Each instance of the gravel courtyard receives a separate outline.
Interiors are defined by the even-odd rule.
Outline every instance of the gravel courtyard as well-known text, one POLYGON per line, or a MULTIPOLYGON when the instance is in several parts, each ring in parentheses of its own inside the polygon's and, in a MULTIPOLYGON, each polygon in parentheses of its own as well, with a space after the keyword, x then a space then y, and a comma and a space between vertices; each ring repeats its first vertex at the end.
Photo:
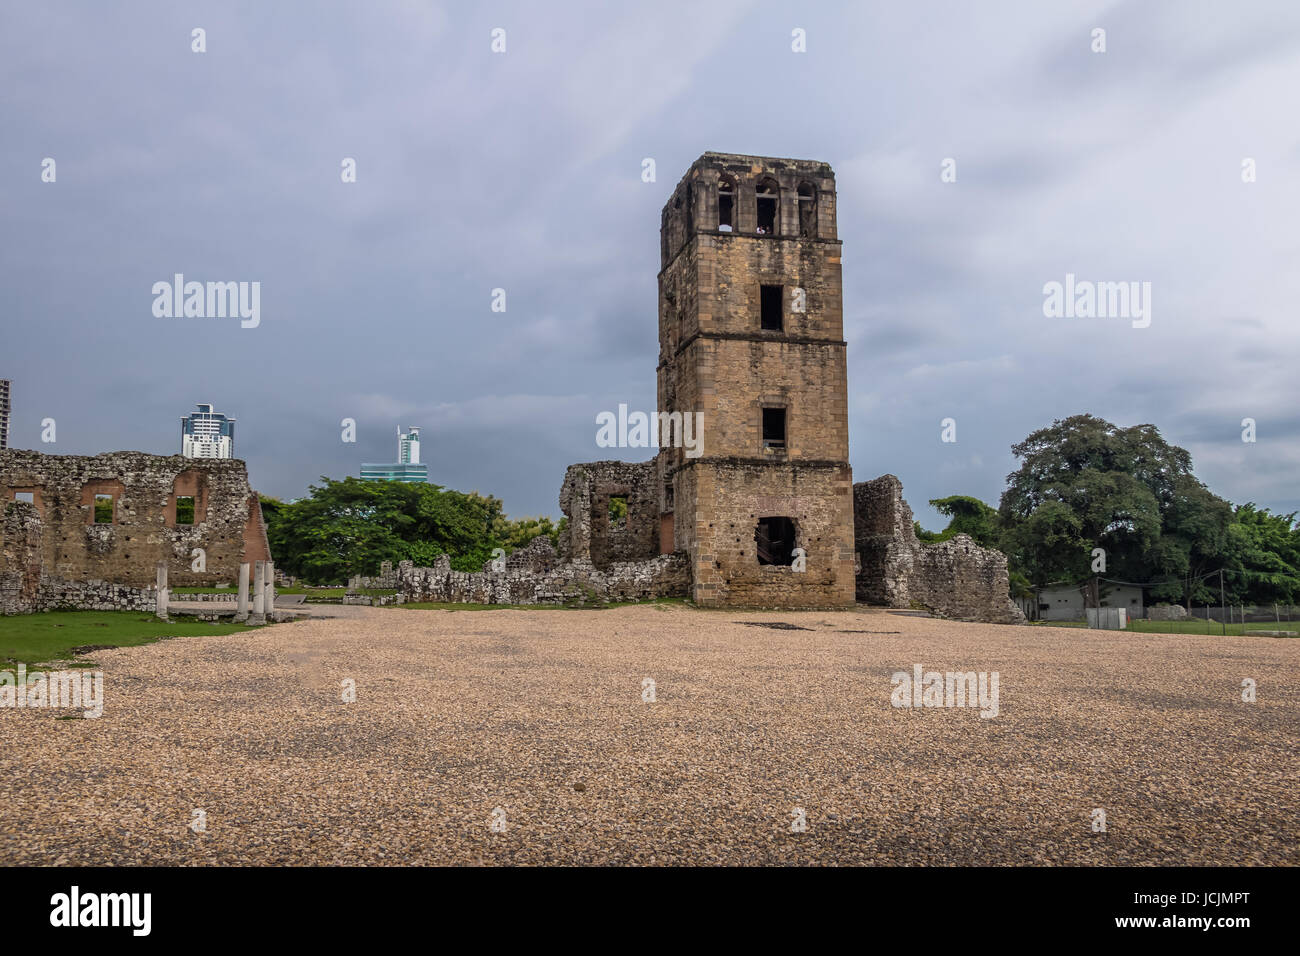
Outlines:
POLYGON ((239 635, 179 639, 92 654, 104 673, 105 711, 100 719, 58 719, 68 711, 0 709, 0 864, 907 864, 1298 864, 1296 796, 1300 772, 1300 642, 949 623, 891 612, 733 612, 640 606, 601 611, 423 611, 359 608, 239 635), (983 720, 977 708, 905 709, 891 706, 892 673, 924 670, 999 672, 999 714, 983 720), (1258 682, 1257 702, 1242 702, 1244 678, 1258 682), (792 832, 796 807, 804 810, 806 832, 792 832), (205 833, 190 829, 195 809, 204 811, 205 833), (1094 832, 1092 813, 1104 809, 1106 832, 1094 832), (356 702, 342 701, 346 679, 355 681, 356 702), (653 680, 654 703, 642 699, 645 678, 653 680), (750 626, 781 621, 807 630, 750 626))

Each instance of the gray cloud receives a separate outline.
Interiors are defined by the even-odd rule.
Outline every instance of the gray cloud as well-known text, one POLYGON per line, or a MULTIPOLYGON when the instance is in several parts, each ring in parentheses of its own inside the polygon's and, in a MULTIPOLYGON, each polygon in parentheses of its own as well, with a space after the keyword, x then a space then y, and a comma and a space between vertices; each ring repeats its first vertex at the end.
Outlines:
POLYGON ((205 400, 238 417, 237 447, 263 492, 295 497, 320 475, 356 474, 361 461, 389 457, 398 425, 423 425, 432 481, 502 496, 511 514, 553 513, 565 464, 611 456, 594 444, 594 413, 618 405, 654 407, 659 208, 688 164, 705 149, 826 159, 838 172, 855 474, 898 473, 922 522, 941 525, 925 500, 961 492, 995 502, 1013 462, 1008 446, 1055 418, 1087 410, 1125 425, 1148 421, 1195 454, 1199 473, 1220 495, 1290 509, 1300 506, 1295 381, 1300 335, 1294 322, 1298 143, 1288 91, 1300 85, 1300 11, 1287 3, 1170 3, 685 4, 505 4, 483 9, 416 2, 326 5, 152 2, 10 6, 0 24, 0 203, 4 211, 0 375, 14 379, 14 444, 68 453, 178 449, 178 417, 205 400), (263 282, 263 325, 153 318, 150 286, 173 275, 263 282), (1153 282, 1153 325, 1138 331, 1122 320, 1044 319, 1041 286, 1064 276, 1153 282), (40 446, 41 418, 58 419, 58 446, 40 446), (358 445, 338 440, 342 417, 359 419, 358 445), (1108 29, 1108 53, 1088 52, 1091 27, 1108 29), (509 53, 493 57, 488 32, 505 26, 509 53), (1241 444, 1239 421, 1259 420, 1259 444, 1241 444), (939 442, 941 418, 958 419, 958 444, 939 442), (43 156, 57 158, 58 183, 38 181, 43 156), (342 158, 357 158, 358 183, 339 183, 342 158), (208 53, 189 52, 192 27, 208 30, 208 53), (789 52, 793 27, 808 30, 808 54, 789 52), (1240 182, 1242 158, 1258 160, 1259 182, 1240 182), (508 312, 488 311, 494 287, 507 288, 508 312), (957 159, 958 182, 939 183, 943 158, 957 159), (640 182, 642 158, 657 160, 657 183, 640 182))

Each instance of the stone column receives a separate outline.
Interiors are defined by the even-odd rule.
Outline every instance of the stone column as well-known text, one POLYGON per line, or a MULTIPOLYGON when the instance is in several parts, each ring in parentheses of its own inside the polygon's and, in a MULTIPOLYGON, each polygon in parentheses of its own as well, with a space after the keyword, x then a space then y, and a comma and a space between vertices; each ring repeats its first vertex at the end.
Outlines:
POLYGON ((235 620, 239 622, 247 621, 249 614, 249 589, 250 567, 249 563, 242 563, 239 570, 238 587, 238 599, 237 612, 235 620))
POLYGON ((273 621, 274 617, 275 583, 274 578, 275 571, 273 561, 268 561, 264 563, 265 583, 264 612, 267 619, 273 621))
POLYGON ((156 615, 160 620, 168 620, 168 607, 170 598, 168 584, 168 569, 165 562, 159 562, 156 566, 156 590, 157 594, 156 615))
POLYGON ((248 621, 249 624, 256 625, 264 624, 266 620, 265 609, 265 561, 256 561, 254 567, 253 577, 254 591, 252 613, 248 621))

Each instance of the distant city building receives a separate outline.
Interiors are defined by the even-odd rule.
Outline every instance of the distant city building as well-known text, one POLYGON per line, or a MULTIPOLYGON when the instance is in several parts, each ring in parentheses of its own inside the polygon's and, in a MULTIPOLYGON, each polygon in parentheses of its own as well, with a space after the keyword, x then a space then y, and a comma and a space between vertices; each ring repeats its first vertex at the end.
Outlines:
POLYGON ((380 481, 427 482, 428 478, 427 465, 420 463, 420 445, 419 428, 411 425, 405 433, 398 429, 398 461, 394 463, 362 463, 360 476, 363 480, 380 481))
POLYGON ((10 380, 0 380, 0 449, 6 449, 8 445, 8 440, 10 416, 10 380))
POLYGON ((211 404, 198 403, 198 411, 181 419, 182 431, 182 455, 188 458, 215 459, 226 459, 233 458, 234 419, 223 414, 214 412, 211 404))

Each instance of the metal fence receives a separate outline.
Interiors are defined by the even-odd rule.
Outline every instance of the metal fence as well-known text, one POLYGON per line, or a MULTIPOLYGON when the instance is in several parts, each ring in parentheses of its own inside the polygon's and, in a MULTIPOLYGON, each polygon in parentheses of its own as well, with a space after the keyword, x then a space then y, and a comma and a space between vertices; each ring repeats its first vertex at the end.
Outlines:
MULTIPOLYGON (((1300 607, 1282 604, 1273 605, 1237 605, 1219 606, 1205 605, 1201 606, 1193 605, 1190 611, 1190 616, 1199 619, 1224 623, 1285 623, 1300 622, 1300 607)), ((1148 608, 1147 617, 1151 616, 1151 608, 1148 608)))

